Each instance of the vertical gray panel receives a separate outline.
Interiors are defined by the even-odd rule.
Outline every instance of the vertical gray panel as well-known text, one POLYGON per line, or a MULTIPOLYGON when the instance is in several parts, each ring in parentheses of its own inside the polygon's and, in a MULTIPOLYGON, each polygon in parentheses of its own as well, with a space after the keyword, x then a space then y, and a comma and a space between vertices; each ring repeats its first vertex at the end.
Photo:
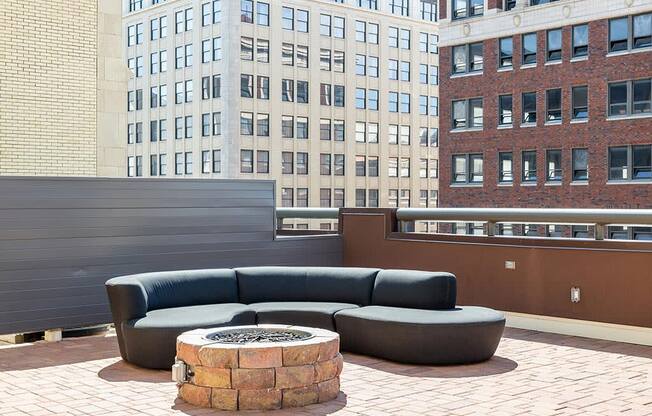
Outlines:
POLYGON ((28 332, 60 327, 65 328, 109 322, 110 317, 104 286, 105 281, 114 276, 151 271, 265 265, 341 265, 341 242, 338 236, 274 238, 275 205, 273 181, 165 179, 35 178, 0 177, 0 333, 28 332))

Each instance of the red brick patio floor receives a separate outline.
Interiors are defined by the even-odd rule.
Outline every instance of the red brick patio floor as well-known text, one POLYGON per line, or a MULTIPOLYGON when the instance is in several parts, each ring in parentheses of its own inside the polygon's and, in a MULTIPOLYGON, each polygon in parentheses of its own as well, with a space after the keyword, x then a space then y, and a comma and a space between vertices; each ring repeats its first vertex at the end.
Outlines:
MULTIPOLYGON (((432 367, 401 365, 369 357, 346 354, 340 396, 335 401, 298 410, 267 412, 272 416, 290 414, 313 415, 593 415, 652 415, 652 348, 634 345, 518 330, 508 329, 494 358, 486 363, 466 366, 432 367)), ((138 369, 120 361, 115 335, 64 339, 58 343, 41 342, 19 346, 0 346, 0 415, 205 415, 226 413, 194 408, 178 400, 169 372, 138 369)))

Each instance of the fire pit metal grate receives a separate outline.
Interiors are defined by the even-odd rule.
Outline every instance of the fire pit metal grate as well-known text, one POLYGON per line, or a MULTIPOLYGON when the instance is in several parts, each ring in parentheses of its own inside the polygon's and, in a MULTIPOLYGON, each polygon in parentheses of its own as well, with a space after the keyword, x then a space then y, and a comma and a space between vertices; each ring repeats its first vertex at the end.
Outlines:
POLYGON ((256 343, 267 343, 288 342, 301 341, 309 339, 313 337, 311 333, 304 331, 288 329, 266 328, 239 328, 237 329, 228 329, 212 333, 206 336, 207 339, 221 343, 239 344, 256 343))

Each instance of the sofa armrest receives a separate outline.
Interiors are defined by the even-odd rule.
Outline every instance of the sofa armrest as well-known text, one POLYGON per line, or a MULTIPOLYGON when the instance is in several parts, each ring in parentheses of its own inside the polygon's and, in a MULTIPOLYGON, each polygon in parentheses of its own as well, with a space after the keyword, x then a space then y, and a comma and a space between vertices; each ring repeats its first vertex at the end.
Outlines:
POLYGON ((116 327, 125 321, 144 317, 148 310, 147 295, 143 287, 138 281, 121 278, 116 278, 106 282, 106 286, 112 315, 116 327))

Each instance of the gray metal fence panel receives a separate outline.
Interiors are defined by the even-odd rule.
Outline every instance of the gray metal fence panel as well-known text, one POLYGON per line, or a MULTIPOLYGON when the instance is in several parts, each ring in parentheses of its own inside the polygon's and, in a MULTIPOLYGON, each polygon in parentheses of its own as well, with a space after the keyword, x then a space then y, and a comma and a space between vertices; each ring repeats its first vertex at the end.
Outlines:
POLYGON ((115 276, 151 271, 266 265, 341 265, 341 239, 337 236, 317 236, 306 238, 275 238, 274 224, 275 212, 274 183, 270 181, 169 179, 140 179, 0 177, 0 334, 36 331, 53 328, 68 328, 110 322, 110 316, 104 286, 106 280, 115 276))

